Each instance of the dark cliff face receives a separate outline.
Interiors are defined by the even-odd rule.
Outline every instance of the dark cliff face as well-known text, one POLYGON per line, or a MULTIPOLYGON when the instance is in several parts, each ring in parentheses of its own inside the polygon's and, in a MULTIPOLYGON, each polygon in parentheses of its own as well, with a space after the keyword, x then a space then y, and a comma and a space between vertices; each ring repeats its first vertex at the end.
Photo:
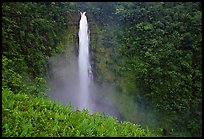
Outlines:
MULTIPOLYGON (((99 75, 100 76, 102 77, 102 75, 101 74, 103 69, 101 69, 101 67, 99 65, 104 56, 103 55, 100 51, 104 51, 105 47, 104 40, 102 40, 103 36, 103 33, 105 29, 103 24, 101 24, 105 21, 97 20, 97 19, 101 16, 97 14, 101 12, 103 13, 100 14, 104 14, 101 10, 99 11, 97 11, 97 7, 95 10, 92 6, 94 5, 91 3, 86 3, 80 2, 82 3, 77 3, 77 4, 74 11, 72 12, 71 16, 68 17, 68 44, 71 48, 76 57, 78 57, 79 43, 79 38, 78 33, 79 29, 80 13, 81 12, 86 12, 88 23, 90 39, 89 49, 90 55, 90 63, 92 67, 94 81, 98 81, 102 79, 97 79, 99 75), (91 8, 88 7, 90 6, 91 4, 91 8), (85 6, 88 5, 89 5, 89 6, 85 6)), ((101 64, 107 64, 102 62, 101 64)), ((98 3, 95 3, 95 7, 97 4, 98 3)), ((102 15, 103 17, 104 19, 104 15, 102 15)))

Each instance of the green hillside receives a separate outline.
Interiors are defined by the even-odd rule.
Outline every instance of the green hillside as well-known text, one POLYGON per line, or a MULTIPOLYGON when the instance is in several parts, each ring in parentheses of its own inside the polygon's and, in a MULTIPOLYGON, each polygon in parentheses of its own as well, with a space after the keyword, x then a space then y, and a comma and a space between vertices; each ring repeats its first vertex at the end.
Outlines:
MULTIPOLYGON (((2 2, 2 99, 2 133, 4 137, 16 136, 130 136, 161 136, 163 129, 167 130, 168 136, 173 136, 198 137, 202 136, 202 2, 2 2), (59 73, 60 77, 66 78, 65 73, 72 72, 63 68, 62 74, 58 67, 58 63, 67 66, 78 58, 79 39, 78 35, 80 15, 79 11, 86 11, 90 33, 90 61, 93 72, 93 81, 99 89, 93 93, 93 99, 96 95, 102 102, 106 103, 105 96, 110 99, 113 104, 115 109, 123 121, 129 121, 121 123, 114 118, 101 113, 90 115, 86 110, 82 111, 73 111, 76 106, 72 106, 65 107, 58 103, 53 102, 49 91, 56 84, 56 88, 61 88, 61 82, 49 86, 49 79, 55 79, 51 72, 52 68, 56 68, 52 73, 59 73), (46 93, 50 98, 46 97, 46 93)), ((61 96, 67 104, 74 96, 65 93, 66 97, 61 96)), ((53 94, 57 96, 64 91, 57 91, 53 94)), ((65 79, 65 86, 71 86, 65 79)))
POLYGON ((14 94, 13 92, 6 88, 3 88, 2 109, 2 119, 3 117, 2 133, 3 137, 57 137, 61 137, 70 136, 74 137, 93 136, 91 137, 102 136, 106 137, 109 136, 126 136, 124 137, 132 136, 136 137, 147 136, 156 136, 147 129, 143 129, 140 125, 138 125, 128 122, 120 122, 112 116, 105 115, 100 113, 89 114, 87 110, 79 111, 80 110, 74 111, 71 106, 66 106, 64 107, 60 104, 56 102, 53 102, 46 98, 40 96, 23 93, 14 94))

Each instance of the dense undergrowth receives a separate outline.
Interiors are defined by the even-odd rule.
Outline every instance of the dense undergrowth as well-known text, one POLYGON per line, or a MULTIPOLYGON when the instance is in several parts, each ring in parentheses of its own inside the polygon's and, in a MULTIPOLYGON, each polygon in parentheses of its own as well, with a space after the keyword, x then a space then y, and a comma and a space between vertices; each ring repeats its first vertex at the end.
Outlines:
MULTIPOLYGON (((97 3, 81 2, 77 3, 71 2, 29 2, 22 3, 18 2, 4 2, 2 5, 2 77, 3 99, 2 116, 3 120, 2 131, 3 136, 154 136, 151 132, 136 125, 127 122, 121 123, 112 117, 106 116, 102 114, 97 114, 89 115, 87 111, 74 111, 71 106, 63 108, 59 104, 51 102, 33 94, 43 95, 46 91, 45 82, 50 67, 49 62, 53 56, 63 53, 66 49, 71 52, 73 48, 77 48, 77 38, 79 13, 78 9, 86 11, 90 27, 91 37, 90 35, 91 58, 95 80, 99 83, 106 82, 113 82, 117 87, 119 91, 117 93, 119 99, 123 102, 120 107, 126 121, 130 121, 142 125, 142 122, 146 123, 145 116, 149 121, 155 121, 146 113, 139 118, 135 114, 135 105, 128 105, 127 102, 134 100, 132 104, 139 103, 139 108, 147 107, 146 102, 152 106, 155 113, 161 114, 161 117, 157 117, 160 123, 159 127, 168 129, 172 136, 202 136, 202 56, 202 21, 202 3, 162 2, 155 3, 149 2, 97 3), (71 43, 70 47, 66 46, 71 43)), ((151 122, 147 123, 149 129, 151 122)))
POLYGON ((74 111, 71 105, 63 106, 57 102, 53 102, 48 99, 38 95, 30 94, 25 92, 14 94, 9 88, 3 88, 2 109, 2 116, 3 120, 2 129, 2 133, 3 137, 18 137, 16 136, 25 137, 23 136, 30 137, 28 136, 37 137, 50 137, 73 136, 94 136, 134 136, 138 137, 143 136, 156 136, 148 130, 144 129, 139 125, 128 122, 120 122, 115 118, 111 116, 100 113, 89 114, 89 112, 85 109, 81 111, 78 110, 74 111))

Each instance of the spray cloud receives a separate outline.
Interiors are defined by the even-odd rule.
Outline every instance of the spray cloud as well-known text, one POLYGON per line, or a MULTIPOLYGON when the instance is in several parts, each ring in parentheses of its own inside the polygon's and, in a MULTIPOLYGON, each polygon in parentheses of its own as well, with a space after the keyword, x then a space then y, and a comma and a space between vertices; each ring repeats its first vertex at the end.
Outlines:
POLYGON ((102 112, 106 114, 112 115, 116 117, 120 120, 128 120, 133 122, 137 122, 139 124, 146 123, 146 125, 155 125, 156 119, 154 115, 151 110, 147 110, 143 109, 139 105, 134 102, 134 97, 119 93, 116 89, 115 86, 107 83, 103 83, 102 85, 98 85, 94 83, 92 79, 93 75, 92 76, 92 71, 89 59, 89 41, 88 26, 87 19, 85 15, 86 12, 80 12, 81 16, 80 24, 79 29, 79 53, 78 57, 75 56, 72 50, 73 47, 69 47, 67 51, 63 54, 57 56, 50 59, 50 67, 49 71, 50 75, 48 82, 51 89, 48 93, 51 99, 60 101, 62 104, 66 105, 72 103, 75 109, 80 109, 80 110, 84 108, 88 109, 90 113, 97 112, 102 112))

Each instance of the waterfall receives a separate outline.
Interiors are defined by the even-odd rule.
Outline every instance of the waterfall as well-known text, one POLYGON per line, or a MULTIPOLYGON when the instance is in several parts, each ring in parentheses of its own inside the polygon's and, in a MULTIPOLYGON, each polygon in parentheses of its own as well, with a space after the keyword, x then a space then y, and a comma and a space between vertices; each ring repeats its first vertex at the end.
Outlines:
MULTIPOLYGON (((49 92, 50 99, 60 101, 64 105, 72 103, 75 110, 81 110, 85 108, 89 111, 90 114, 97 112, 103 112, 106 114, 114 115, 119 117, 119 113, 117 109, 114 105, 115 98, 112 94, 115 92, 113 87, 106 84, 101 85, 97 85, 93 80, 92 68, 90 63, 89 52, 89 31, 86 14, 85 12, 81 13, 81 18, 79 24, 79 30, 78 34, 79 38, 79 48, 77 60, 74 54, 71 55, 74 57, 69 57, 66 53, 50 59, 50 67, 49 71, 52 76, 49 81, 49 85, 51 88, 49 92)), ((69 51, 70 54, 73 51, 69 51)))
POLYGON ((87 12, 80 12, 81 16, 79 28, 79 54, 78 58, 79 70, 79 91, 79 98, 78 103, 79 105, 79 109, 88 108, 86 109, 90 110, 89 99, 89 87, 92 76, 92 72, 90 63, 89 58, 89 36, 88 27, 87 18, 85 14, 87 12))

